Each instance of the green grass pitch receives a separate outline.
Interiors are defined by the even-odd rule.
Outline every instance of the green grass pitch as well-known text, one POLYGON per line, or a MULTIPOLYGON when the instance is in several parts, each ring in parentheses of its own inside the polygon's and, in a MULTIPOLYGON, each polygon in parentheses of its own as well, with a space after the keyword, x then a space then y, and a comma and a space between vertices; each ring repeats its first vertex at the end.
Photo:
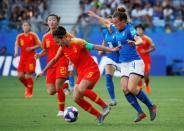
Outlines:
MULTIPOLYGON (((132 107, 127 103, 120 87, 120 83, 118 78, 114 79, 117 102, 118 102, 117 106, 113 107, 109 115, 106 119, 103 125, 98 126, 95 118, 84 111, 74 103, 72 99, 72 94, 66 97, 66 106, 74 105, 79 111, 80 115, 78 120, 74 123, 67 123, 61 118, 55 117, 58 111, 57 102, 56 96, 51 96, 47 94, 45 83, 45 77, 35 82, 34 94, 32 99, 24 98, 24 89, 16 77, 0 77, 0 131, 113 131, 111 130, 118 131, 184 131, 184 77, 151 77, 151 82, 152 92, 149 96, 154 103, 158 105, 158 115, 155 121, 151 122, 149 119, 148 111, 145 105, 141 104, 148 117, 140 123, 136 124, 133 123, 136 113, 132 107)), ((105 80, 103 76, 99 81, 94 90, 106 101, 108 101, 108 97, 107 92, 105 88, 105 80)), ((97 105, 92 104, 100 110, 101 110, 97 105)))

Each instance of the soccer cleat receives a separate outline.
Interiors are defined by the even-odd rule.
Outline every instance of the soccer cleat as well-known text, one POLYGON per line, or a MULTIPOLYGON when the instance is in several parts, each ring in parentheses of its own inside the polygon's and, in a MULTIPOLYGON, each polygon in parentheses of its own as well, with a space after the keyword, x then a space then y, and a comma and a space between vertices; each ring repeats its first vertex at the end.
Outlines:
POLYGON ((109 105, 110 106, 116 106, 117 104, 116 100, 110 100, 109 105))
POLYGON ((30 88, 26 87, 25 90, 25 97, 27 98, 31 98, 32 96, 32 88, 30 88))
POLYGON ((102 125, 104 120, 104 117, 102 113, 97 119, 98 121, 98 125, 102 125))
POLYGON ((150 114, 150 120, 153 121, 156 117, 157 108, 156 105, 153 105, 151 109, 149 110, 150 114))
POLYGON ((110 106, 107 105, 107 106, 103 108, 103 114, 104 118, 109 114, 110 110, 110 106))
POLYGON ((151 89, 149 85, 148 85, 144 88, 146 89, 146 93, 149 94, 151 93, 151 89))
POLYGON ((63 117, 64 116, 64 112, 63 111, 59 111, 57 114, 58 117, 63 117))
POLYGON ((144 113, 138 113, 137 117, 134 121, 135 123, 139 122, 144 119, 146 118, 146 114, 144 113))

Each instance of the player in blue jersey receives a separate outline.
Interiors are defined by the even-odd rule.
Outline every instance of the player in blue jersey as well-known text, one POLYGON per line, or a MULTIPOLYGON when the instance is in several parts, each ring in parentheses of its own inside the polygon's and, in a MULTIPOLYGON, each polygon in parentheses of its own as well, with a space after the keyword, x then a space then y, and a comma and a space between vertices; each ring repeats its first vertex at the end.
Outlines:
POLYGON ((143 61, 138 54, 135 46, 140 44, 142 43, 142 39, 138 36, 136 31, 134 27, 130 24, 127 21, 128 17, 124 10, 119 10, 114 12, 113 17, 113 24, 101 17, 90 11, 89 10, 88 15, 92 16, 99 20, 99 22, 107 27, 113 31, 114 26, 112 25, 114 24, 116 28, 116 40, 118 44, 118 45, 122 45, 122 47, 119 52, 119 60, 121 64, 121 85, 123 89, 123 91, 127 100, 133 107, 138 113, 137 117, 134 121, 134 122, 138 122, 146 118, 146 114, 144 113, 137 100, 138 99, 142 102, 148 107, 150 114, 150 120, 153 121, 156 117, 156 105, 152 104, 152 103, 147 96, 141 89, 137 88, 138 82, 144 75, 144 63, 143 61))
MULTIPOLYGON (((110 98, 110 100, 109 105, 111 106, 115 106, 117 104, 115 96, 114 88, 114 84, 112 79, 115 71, 116 70, 120 71, 120 67, 119 69, 117 62, 118 64, 119 58, 119 53, 118 51, 116 52, 107 53, 106 56, 107 56, 105 65, 106 65, 105 69, 106 73, 106 87, 108 91, 110 98)), ((117 44, 115 38, 115 33, 112 33, 112 31, 105 27, 102 28, 103 37, 103 41, 102 45, 105 46, 110 47, 108 48, 113 48, 117 46, 117 44)), ((111 21, 112 20, 112 16, 108 16, 107 19, 107 20, 111 21)), ((100 53, 102 53, 101 51, 100 53)))

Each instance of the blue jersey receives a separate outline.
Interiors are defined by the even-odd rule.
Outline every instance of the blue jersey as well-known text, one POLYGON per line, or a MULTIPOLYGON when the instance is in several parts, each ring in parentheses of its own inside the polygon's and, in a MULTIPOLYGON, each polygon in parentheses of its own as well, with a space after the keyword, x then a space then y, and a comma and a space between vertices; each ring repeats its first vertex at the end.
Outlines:
MULTIPOLYGON (((116 47, 117 45, 117 43, 115 39, 115 33, 117 32, 113 31, 113 33, 109 33, 108 29, 104 27, 102 33, 103 31, 103 37, 107 47, 112 48, 116 47)), ((118 63, 119 61, 119 52, 118 51, 116 52, 107 53, 106 55, 107 57, 113 60, 113 61, 118 63)))
MULTIPOLYGON (((134 36, 138 34, 137 33, 135 29, 131 24, 127 24, 125 28, 121 31, 116 31, 116 40, 118 44, 118 45, 122 45, 122 47, 119 51, 119 61, 122 62, 130 62, 134 60, 139 60, 141 59, 136 50, 136 47, 135 46, 131 46, 127 41, 128 40, 134 40, 134 36)), ((113 25, 111 25, 111 29, 113 27, 114 29, 113 25)))

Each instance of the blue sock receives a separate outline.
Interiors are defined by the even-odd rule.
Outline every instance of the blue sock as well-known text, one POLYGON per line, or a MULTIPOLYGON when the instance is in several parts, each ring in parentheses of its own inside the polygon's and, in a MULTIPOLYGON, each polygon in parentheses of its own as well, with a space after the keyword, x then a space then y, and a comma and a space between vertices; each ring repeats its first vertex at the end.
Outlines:
POLYGON ((112 76, 110 74, 106 74, 106 87, 111 98, 113 101, 115 99, 114 86, 112 79, 112 76))
POLYGON ((127 100, 134 108, 138 113, 143 113, 142 109, 139 104, 136 98, 133 94, 129 93, 125 95, 125 96, 127 100))
POLYGON ((141 101, 150 109, 151 109, 153 105, 149 99, 146 95, 141 89, 140 91, 136 97, 141 101))
POLYGON ((74 80, 74 76, 70 76, 68 77, 70 86, 72 89, 74 86, 74 82, 75 84, 74 80))

